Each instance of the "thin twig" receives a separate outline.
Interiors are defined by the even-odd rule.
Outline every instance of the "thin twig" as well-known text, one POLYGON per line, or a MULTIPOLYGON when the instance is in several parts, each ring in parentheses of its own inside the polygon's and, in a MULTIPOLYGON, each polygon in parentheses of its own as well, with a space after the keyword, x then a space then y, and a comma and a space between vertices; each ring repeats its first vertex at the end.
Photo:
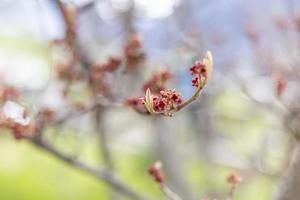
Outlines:
POLYGON ((233 200, 235 191, 236 189, 236 185, 234 184, 232 184, 231 188, 229 193, 228 200, 233 200))
POLYGON ((191 97, 181 104, 177 106, 179 107, 176 108, 176 111, 178 111, 190 104, 197 99, 200 95, 203 89, 205 84, 206 84, 206 82, 202 84, 198 84, 200 85, 198 86, 196 91, 195 92, 191 97))
POLYGON ((82 109, 72 110, 71 110, 62 116, 50 122, 51 125, 56 124, 61 124, 71 119, 78 117, 82 115, 90 112, 94 110, 98 107, 116 107, 120 108, 123 107, 125 108, 127 106, 120 104, 122 103, 109 103, 101 100, 100 102, 100 100, 96 102, 90 105, 89 105, 82 109))
POLYGON ((182 199, 179 195, 174 192, 168 187, 164 184, 161 184, 161 189, 162 191, 168 199, 173 200, 182 200, 182 199))
POLYGON ((95 109, 96 109, 96 107, 100 105, 96 104, 93 104, 91 105, 90 105, 82 109, 76 110, 72 110, 68 112, 64 115, 56 119, 49 123, 52 125, 55 124, 61 124, 71 119, 78 117, 91 111, 95 109))

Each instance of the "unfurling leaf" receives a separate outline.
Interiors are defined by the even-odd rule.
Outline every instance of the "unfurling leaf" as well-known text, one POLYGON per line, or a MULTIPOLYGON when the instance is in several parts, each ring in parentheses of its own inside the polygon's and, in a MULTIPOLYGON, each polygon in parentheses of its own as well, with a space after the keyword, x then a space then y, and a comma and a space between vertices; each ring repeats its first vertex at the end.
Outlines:
POLYGON ((150 90, 149 87, 146 91, 145 98, 145 105, 147 109, 150 113, 154 113, 153 102, 153 98, 150 90))
POLYGON ((207 74, 207 79, 206 77, 207 81, 210 77, 212 72, 213 66, 213 59, 212 55, 210 51, 207 51, 204 59, 203 60, 204 65, 205 63, 205 67, 207 74))

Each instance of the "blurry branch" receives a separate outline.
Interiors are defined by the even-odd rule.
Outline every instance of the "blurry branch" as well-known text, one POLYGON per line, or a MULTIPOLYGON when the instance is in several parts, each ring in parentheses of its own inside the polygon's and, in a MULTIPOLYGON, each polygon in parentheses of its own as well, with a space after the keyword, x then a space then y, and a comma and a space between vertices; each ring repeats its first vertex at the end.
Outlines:
MULTIPOLYGON (((158 157, 162 162, 168 171, 166 171, 166 175, 169 181, 170 186, 180 195, 187 199, 194 199, 193 194, 189 189, 188 183, 183 175, 182 170, 182 164, 181 160, 180 155, 177 154, 175 146, 178 144, 176 140, 172 134, 169 129, 170 128, 165 121, 166 119, 159 116, 153 117, 153 125, 155 129, 155 133, 156 153, 158 157)), ((165 194, 173 197, 171 190, 164 186, 161 186, 163 191, 165 194)), ((176 200, 179 198, 175 198, 176 200)))
POLYGON ((51 125, 55 124, 60 125, 67 121, 80 116, 87 113, 94 111, 96 112, 95 115, 95 124, 97 133, 99 133, 100 139, 100 146, 102 154, 103 157, 108 169, 112 169, 112 163, 108 149, 106 140, 107 140, 105 132, 102 123, 102 117, 105 106, 110 106, 105 104, 103 106, 101 103, 97 102, 80 110, 72 110, 63 116, 53 121, 49 122, 50 126, 51 125))
POLYGON ((292 135, 295 140, 295 145, 291 145, 291 156, 288 156, 287 163, 287 168, 285 174, 284 174, 278 189, 280 189, 279 190, 276 197, 275 196, 275 200, 298 200, 300 195, 299 187, 300 183, 300 146, 299 141, 300 137, 299 126, 299 113, 290 113, 290 115, 285 118, 283 122, 288 132, 292 135), (294 128, 292 124, 293 120, 294 120, 298 121, 294 128))
POLYGON ((134 0, 129 0, 129 6, 127 10, 123 13, 123 22, 125 30, 125 32, 127 35, 127 37, 132 36, 130 35, 135 34, 136 31, 133 24, 134 22, 135 3, 134 0))
POLYGON ((65 4, 63 3, 59 0, 54 0, 55 3, 59 9, 60 12, 63 18, 64 23, 66 27, 66 29, 65 36, 68 42, 69 47, 72 52, 74 62, 79 61, 79 62, 85 69, 89 69, 91 63, 85 54, 78 41, 77 40, 76 31, 73 29, 75 29, 74 25, 75 19, 70 19, 70 15, 75 15, 71 17, 76 17, 78 11, 76 7, 75 7, 71 9, 76 9, 74 10, 68 11, 65 4))
POLYGON ((104 107, 100 106, 98 106, 95 111, 95 127, 98 134, 99 135, 100 143, 101 154, 103 158, 103 160, 106 166, 109 170, 113 170, 113 164, 110 153, 107 140, 107 134, 106 134, 103 122, 103 117, 105 109, 104 107))
POLYGON ((78 9, 82 12, 86 11, 87 10, 88 10, 94 6, 96 5, 99 0, 91 0, 86 2, 85 2, 80 5, 78 9))
POLYGON ((260 107, 268 111, 270 111, 277 115, 283 113, 279 111, 277 106, 275 106, 271 103, 263 102, 258 100, 250 94, 248 90, 245 85, 245 84, 240 83, 242 84, 238 84, 240 85, 240 88, 243 94, 247 97, 254 103, 260 107))
MULTIPOLYGON (((103 121, 103 117, 105 113, 106 108, 101 106, 98 106, 95 110, 95 128, 99 138, 99 143, 100 153, 101 155, 105 166, 108 171, 112 172, 114 171, 114 167, 113 162, 111 157, 111 153, 108 144, 108 140, 106 131, 104 126, 105 126, 104 122, 103 121)), ((114 193, 114 192, 109 191, 111 199, 113 200, 117 199, 117 197, 114 193)))
MULTIPOLYGON (((272 103, 263 102, 258 100, 251 95, 245 86, 242 82, 243 81, 238 81, 240 82, 239 86, 244 95, 245 95, 255 104, 269 112, 273 113, 277 116, 282 116, 283 118, 283 124, 282 124, 285 130, 297 141, 299 140, 299 135, 293 129, 290 125, 291 119, 294 115, 298 116, 298 113, 292 110, 283 102, 279 99, 278 102, 279 102, 281 106, 276 106, 272 103)), ((277 172, 271 172, 253 164, 252 167, 254 169, 258 172, 264 175, 271 177, 278 177, 281 175, 284 170, 284 168, 281 170, 277 172)), ((283 167, 289 167, 291 163, 289 157, 290 156, 287 156, 287 160, 283 167)), ((262 156, 260 156, 261 158, 262 160, 262 156)), ((250 160, 251 162, 251 157, 250 160)))
POLYGON ((252 169, 256 172, 264 176, 266 176, 270 178, 279 178, 283 170, 284 169, 281 169, 277 171, 271 171, 270 169, 266 169, 265 163, 263 162, 263 158, 265 155, 265 154, 261 152, 261 150, 257 152, 262 154, 258 154, 259 158, 254 158, 255 154, 254 156, 249 156, 249 161, 248 161, 250 165, 251 169, 252 169))
POLYGON ((271 103, 263 102, 258 100, 251 95, 243 83, 240 80, 240 88, 243 93, 244 94, 257 105, 269 112, 273 113, 278 116, 282 116, 283 118, 283 125, 293 137, 298 141, 300 136, 291 126, 290 123, 293 120, 299 120, 300 118, 299 112, 298 110, 294 110, 289 107, 283 102, 280 100, 278 100, 278 104, 279 102, 280 106, 275 106, 275 104, 271 103))
MULTIPOLYGON (((244 171, 248 173, 254 173, 269 177, 270 178, 278 178, 283 170, 273 171, 266 169, 260 161, 265 154, 259 155, 259 161, 257 158, 256 160, 254 156, 248 156, 241 158, 237 156, 235 156, 236 161, 234 163, 233 161, 230 157, 234 156, 233 154, 230 156, 225 156, 221 157, 210 155, 206 158, 207 162, 217 165, 221 167, 230 168, 235 169, 239 171, 244 171)), ((226 135, 222 135, 222 139, 227 140, 228 140, 229 143, 229 138, 223 138, 227 136, 226 135)), ((226 146, 222 146, 219 144, 222 149, 226 150, 226 146)), ((260 144, 265 146, 265 143, 260 144)), ((261 151, 257 152, 261 154, 261 151)))
POLYGON ((292 162, 289 168, 284 176, 282 181, 278 189, 279 189, 277 196, 275 196, 274 200, 298 200, 300 195, 299 184, 300 186, 300 172, 299 174, 300 168, 300 157, 299 153, 300 148, 299 144, 297 144, 292 155, 292 162))
POLYGON ((68 112, 62 116, 51 122, 49 122, 51 125, 56 124, 60 125, 67 121, 80 116, 84 114, 88 113, 94 110, 99 107, 124 107, 125 109, 125 106, 119 103, 110 103, 103 101, 96 101, 96 102, 92 104, 87 106, 87 107, 77 110, 72 110, 68 112))
POLYGON ((129 187, 128 187, 126 183, 121 181, 117 176, 111 173, 107 170, 102 168, 97 168, 97 169, 85 163, 80 161, 75 158, 60 151, 45 140, 40 137, 35 137, 30 140, 30 141, 38 147, 44 150, 63 161, 68 164, 75 167, 87 172, 93 175, 102 180, 103 180, 118 192, 123 194, 135 200, 147 200, 147 198, 134 191, 134 190, 129 187))
POLYGON ((169 188, 164 184, 162 184, 161 187, 161 189, 165 195, 169 200, 182 200, 180 197, 169 188))
POLYGON ((229 195, 228 200, 233 200, 234 199, 234 195, 236 188, 237 187, 233 184, 231 187, 230 191, 228 197, 229 195))
POLYGON ((98 104, 93 104, 91 105, 79 110, 72 110, 67 113, 59 118, 49 123, 52 124, 56 124, 60 125, 69 120, 73 118, 75 118, 92 111, 100 105, 98 104))
POLYGON ((176 24, 170 28, 172 28, 171 32, 176 33, 176 35, 185 47, 192 52, 198 53, 201 52, 201 49, 206 49, 203 47, 206 47, 205 43, 205 39, 203 36, 201 28, 198 23, 197 26, 191 26, 187 31, 183 26, 188 23, 187 21, 189 20, 190 15, 190 7, 193 6, 191 1, 181 1, 179 5, 175 7, 173 14, 175 23, 176 24))
MULTIPOLYGON (((242 90, 253 102, 262 107, 268 111, 273 113, 278 116, 282 117, 282 124, 286 132, 290 134, 293 139, 286 156, 285 162, 283 168, 284 174, 280 181, 277 193, 274 199, 277 200, 298 200, 300 196, 300 192, 299 188, 300 182, 300 150, 299 141, 300 137, 299 124, 299 109, 293 107, 293 105, 288 106, 279 98, 280 107, 274 104, 261 102, 251 96, 247 90, 243 86, 242 90), (293 141, 295 141, 296 145, 293 145, 293 141)), ((298 63, 297 64, 297 60, 292 61, 295 63, 292 68, 292 73, 296 78, 299 83, 299 72, 296 67, 298 63)), ((288 12, 293 19, 293 9, 291 5, 292 1, 287 1, 288 12)), ((257 45, 253 45, 256 51, 256 59, 262 63, 261 57, 262 58, 261 54, 258 54, 259 49, 257 45)), ((287 47, 287 49, 291 49, 291 47, 287 47)), ((297 39, 296 43, 299 41, 297 39)), ((299 53, 297 51, 296 55, 299 53)))
MULTIPOLYGON (((288 150, 287 154, 286 165, 285 173, 278 188, 277 194, 274 199, 277 200, 298 200, 300 196, 300 192, 299 188, 300 182, 300 150, 299 141, 300 137, 299 116, 299 111, 296 104, 287 106, 280 98, 278 99, 283 109, 281 111, 274 107, 274 105, 269 106, 260 102, 248 95, 254 102, 272 112, 276 109, 275 113, 282 117, 282 124, 287 132, 292 136, 294 140, 290 142, 295 141, 296 145, 291 144, 290 148, 294 150, 288 150), (288 155, 291 154, 291 156, 288 155)), ((293 64, 288 64, 292 66, 292 75, 296 77, 299 83, 299 70, 297 70, 297 66, 299 63, 299 48, 293 48, 293 46, 299 44, 299 37, 295 37, 291 43, 286 42, 283 49, 289 49, 289 55, 294 55, 290 52, 295 49, 296 59, 289 58, 293 64)), ((291 20, 295 22, 294 9, 294 5, 292 0, 288 0, 284 2, 287 9, 287 12, 291 20)), ((259 46, 255 41, 255 44, 252 40, 253 47, 255 51, 256 60, 262 63, 263 56, 259 52, 259 46)), ((288 36, 284 34, 283 38, 288 38, 288 36)), ((299 98, 296 97, 298 102, 299 98)))

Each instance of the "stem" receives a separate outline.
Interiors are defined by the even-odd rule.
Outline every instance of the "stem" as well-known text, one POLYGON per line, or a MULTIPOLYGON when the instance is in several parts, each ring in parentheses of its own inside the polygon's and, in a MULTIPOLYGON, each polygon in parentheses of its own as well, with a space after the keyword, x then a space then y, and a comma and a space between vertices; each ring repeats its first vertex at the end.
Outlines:
POLYGON ((229 194, 229 198, 227 199, 232 200, 233 200, 234 194, 236 189, 236 185, 234 184, 233 184, 230 190, 229 194))
MULTIPOLYGON (((193 95, 188 99, 186 101, 179 105, 178 106, 176 109, 176 111, 178 111, 190 104, 197 99, 200 95, 203 89, 206 84, 207 80, 206 79, 202 81, 201 82, 197 88, 197 89, 193 95)), ((201 76, 200 75, 198 76, 199 80, 201 80, 201 76)))
POLYGON ((161 189, 162 191, 168 199, 173 200, 182 200, 182 199, 179 195, 174 192, 164 184, 161 184, 161 189))

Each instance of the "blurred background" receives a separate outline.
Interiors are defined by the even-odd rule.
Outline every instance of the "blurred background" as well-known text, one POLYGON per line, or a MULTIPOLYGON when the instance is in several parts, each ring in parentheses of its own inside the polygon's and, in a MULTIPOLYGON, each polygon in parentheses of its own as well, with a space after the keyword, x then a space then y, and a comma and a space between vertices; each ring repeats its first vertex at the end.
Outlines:
MULTIPOLYGON (((126 74, 121 79, 120 74, 110 78, 116 99, 108 101, 122 102, 125 97, 144 94, 141 89, 143 82, 149 78, 154 71, 167 68, 175 75, 168 87, 179 90, 185 99, 194 92, 188 69, 196 58, 202 58, 206 50, 210 50, 214 58, 214 71, 208 85, 198 100, 171 118, 153 118, 141 115, 128 107, 109 107, 104 109, 101 118, 101 131, 106 133, 107 144, 115 170, 126 182, 141 192, 149 193, 157 199, 164 198, 159 188, 147 174, 147 166, 156 160, 162 161, 169 186, 185 199, 200 199, 205 197, 225 199, 230 190, 230 186, 226 181, 226 176, 233 171, 238 172, 243 178, 243 182, 237 186, 235 200, 259 200, 274 199, 280 192, 281 177, 287 171, 295 144, 295 138, 300 130, 297 115, 300 105, 299 81, 300 45, 300 2, 296 0, 151 0, 75 0, 63 2, 77 6, 76 36, 84 55, 93 61, 102 62, 110 55, 121 56, 128 37, 134 33, 139 33, 143 39, 145 61, 139 73, 133 76, 126 74)), ((88 102, 90 94, 84 81, 73 81, 69 89, 70 97, 66 100, 63 94, 65 83, 57 78, 56 68, 57 60, 63 60, 67 55, 66 50, 52 44, 65 37, 65 26, 61 12, 54 0, 0 0, 0 84, 11 85, 23 93, 17 102, 34 112, 45 105, 59 113, 63 113, 70 109, 70 102, 79 101, 88 102)), ((0 200, 52 200, 63 199, 82 200, 111 199, 110 189, 105 183, 88 174, 70 166, 34 146, 25 140, 14 140, 13 136, 5 131, 0 132, 0 200)), ((47 127, 46 137, 62 150, 71 153, 94 165, 102 165, 105 161, 99 148, 103 143, 95 130, 93 114, 86 114, 69 120, 63 125, 47 127)))

